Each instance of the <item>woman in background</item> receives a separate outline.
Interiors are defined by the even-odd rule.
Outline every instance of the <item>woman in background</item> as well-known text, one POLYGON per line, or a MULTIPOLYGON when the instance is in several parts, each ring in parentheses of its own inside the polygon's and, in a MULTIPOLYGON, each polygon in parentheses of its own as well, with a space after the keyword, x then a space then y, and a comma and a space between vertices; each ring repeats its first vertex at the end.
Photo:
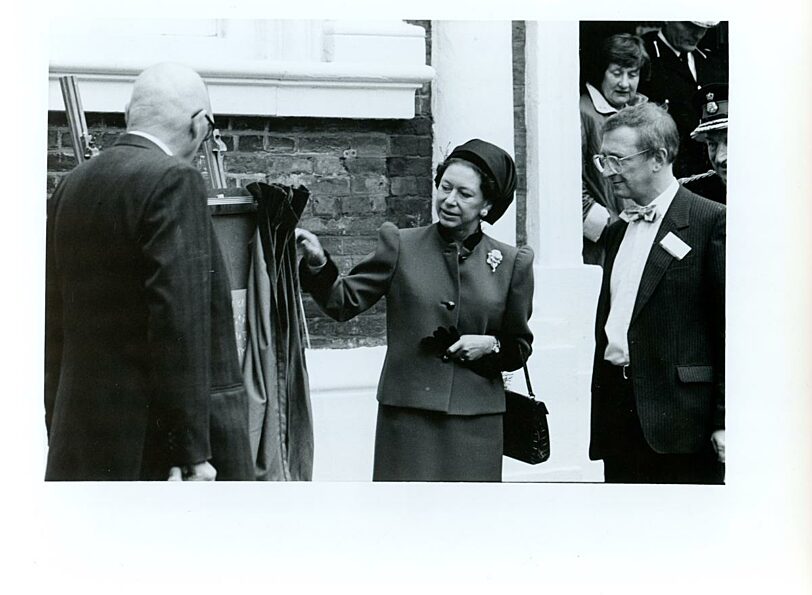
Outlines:
POLYGON ((604 122, 624 107, 646 102, 647 98, 637 92, 639 80, 648 74, 649 59, 641 38, 627 33, 622 33, 606 38, 586 75, 586 91, 580 97, 582 165, 583 255, 584 264, 603 264, 604 250, 601 240, 604 228, 617 219, 624 207, 621 200, 614 196, 611 181, 601 175, 594 166, 593 155, 599 154, 604 122))
POLYGON ((515 248, 483 234, 480 222, 495 223, 513 200, 517 172, 512 158, 498 146, 476 139, 457 147, 439 167, 435 178, 437 223, 429 226, 402 230, 387 222, 380 229, 376 251, 342 277, 314 234, 297 229, 298 241, 303 256, 300 272, 303 290, 309 291, 326 315, 343 322, 370 308, 382 297, 387 301, 387 352, 377 392, 379 404, 376 431, 373 481, 501 481, 503 436, 501 423, 506 401, 501 371, 519 369, 531 352, 532 334, 528 325, 533 299, 533 252, 529 247, 515 248))

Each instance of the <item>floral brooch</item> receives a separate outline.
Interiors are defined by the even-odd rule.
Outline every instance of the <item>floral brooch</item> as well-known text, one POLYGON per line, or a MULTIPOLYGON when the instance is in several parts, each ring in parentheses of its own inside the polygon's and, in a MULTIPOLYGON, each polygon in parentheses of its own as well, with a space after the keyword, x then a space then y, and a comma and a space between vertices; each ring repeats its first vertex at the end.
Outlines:
POLYGON ((495 249, 488 252, 486 260, 487 264, 491 266, 492 272, 496 272, 496 269, 503 260, 503 256, 500 250, 495 249))

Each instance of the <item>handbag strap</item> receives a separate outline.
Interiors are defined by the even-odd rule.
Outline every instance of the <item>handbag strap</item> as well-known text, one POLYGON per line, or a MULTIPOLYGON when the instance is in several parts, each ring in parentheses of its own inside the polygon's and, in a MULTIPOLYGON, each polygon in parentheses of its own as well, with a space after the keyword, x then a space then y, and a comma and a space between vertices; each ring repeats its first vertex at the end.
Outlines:
POLYGON ((531 398, 535 399, 535 395, 532 387, 530 377, 526 363, 523 363, 523 368, 527 387, 529 395, 531 398))
MULTIPOLYGON (((526 383, 529 395, 533 399, 535 399, 535 395, 532 388, 529 372, 526 363, 526 358, 523 361, 523 367, 526 383)), ((518 344, 518 349, 521 357, 523 357, 523 351, 521 343, 518 344)))

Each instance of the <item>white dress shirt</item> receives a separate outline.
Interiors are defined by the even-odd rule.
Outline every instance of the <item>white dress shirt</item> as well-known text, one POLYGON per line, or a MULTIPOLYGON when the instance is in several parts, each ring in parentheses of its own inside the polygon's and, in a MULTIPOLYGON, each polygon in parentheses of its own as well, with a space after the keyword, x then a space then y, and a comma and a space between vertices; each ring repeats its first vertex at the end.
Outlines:
POLYGON ((162 141, 160 139, 149 133, 137 130, 133 130, 131 131, 127 131, 127 134, 131 134, 143 137, 157 145, 159 148, 169 156, 172 156, 173 154, 167 145, 162 141))
MULTIPOLYGON (((610 280, 610 311, 605 328, 608 340, 608 344, 603 358, 612 364, 620 366, 630 364, 627 334, 644 268, 658 231, 665 215, 679 188, 677 180, 673 178, 667 188, 649 204, 655 205, 656 216, 653 222, 647 222, 641 219, 629 222, 615 259, 610 280)), ((621 218, 627 218, 622 213, 621 218)))

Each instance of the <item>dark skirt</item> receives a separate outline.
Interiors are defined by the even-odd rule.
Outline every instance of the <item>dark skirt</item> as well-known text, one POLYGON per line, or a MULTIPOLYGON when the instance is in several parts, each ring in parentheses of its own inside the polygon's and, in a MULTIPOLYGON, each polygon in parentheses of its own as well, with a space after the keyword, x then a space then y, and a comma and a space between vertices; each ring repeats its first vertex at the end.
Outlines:
POLYGON ((448 481, 501 482, 503 449, 502 414, 464 416, 417 409, 390 406, 379 404, 378 410, 375 446, 373 481, 448 481))

